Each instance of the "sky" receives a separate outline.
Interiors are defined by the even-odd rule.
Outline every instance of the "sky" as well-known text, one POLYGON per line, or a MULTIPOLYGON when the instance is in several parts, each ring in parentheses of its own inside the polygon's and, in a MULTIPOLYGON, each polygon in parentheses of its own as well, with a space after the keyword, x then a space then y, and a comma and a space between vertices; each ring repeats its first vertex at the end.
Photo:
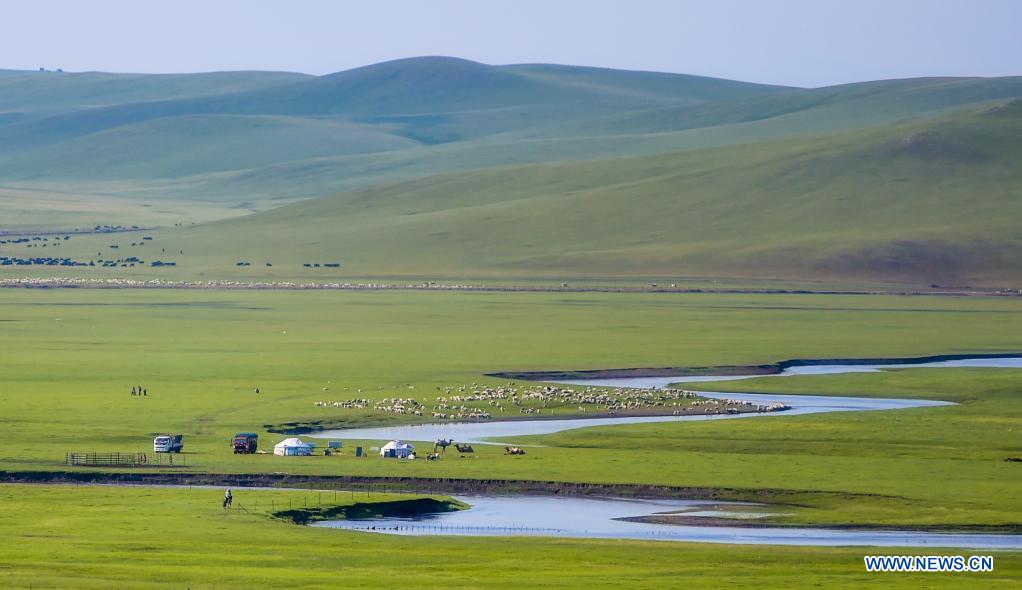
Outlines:
POLYGON ((942 75, 959 76, 1022 75, 1022 0, 696 0, 364 0, 360 2, 307 0, 180 0, 161 2, 106 0, 25 0, 0 3, 0 68, 164 73, 233 70, 281 70, 323 74, 393 59, 425 55, 449 55, 492 64, 543 62, 684 73, 750 81, 813 87, 868 80, 942 75))

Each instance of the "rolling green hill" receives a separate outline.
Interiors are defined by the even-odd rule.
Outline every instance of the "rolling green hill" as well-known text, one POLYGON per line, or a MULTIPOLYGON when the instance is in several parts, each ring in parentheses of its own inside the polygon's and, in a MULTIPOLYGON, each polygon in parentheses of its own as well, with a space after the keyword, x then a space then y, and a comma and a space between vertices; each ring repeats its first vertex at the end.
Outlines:
MULTIPOLYGON (((825 137, 658 156, 569 164, 512 168, 430 178, 389 187, 342 194, 219 225, 216 230, 263 236, 241 251, 286 243, 305 256, 331 249, 354 272, 420 273, 646 275, 855 278, 949 284, 1010 282, 1017 285, 1022 277, 1022 171, 1022 100, 934 121, 825 137)), ((196 230, 196 239, 210 235, 210 230, 196 230)))
POLYGON ((806 131, 824 132, 884 123, 932 113, 969 104, 1022 96, 1022 77, 1000 78, 926 78, 859 83, 814 89, 796 89, 751 97, 720 100, 692 105, 672 106, 568 123, 543 130, 545 136, 619 135, 679 131, 691 129, 735 125, 758 122, 764 134, 789 136, 806 131))
POLYGON ((127 74, 96 72, 73 73, 2 70, 0 74, 0 113, 50 113, 77 109, 103 107, 141 102, 204 97, 268 88, 277 85, 292 83, 312 77, 303 74, 284 72, 217 72, 193 74, 127 74))
MULTIPOLYGON (((345 188, 447 171, 537 160, 529 145, 516 146, 517 138, 500 136, 583 118, 773 93, 785 88, 684 75, 542 65, 491 66, 454 58, 426 57, 388 62, 323 76, 258 72, 157 76, 94 73, 8 72, 0 80, 0 188, 19 194, 38 190, 75 197, 84 193, 109 198, 218 201, 218 206, 244 203, 267 209, 280 201, 317 196, 345 188), (374 157, 382 152, 389 154, 380 162, 374 157)), ((540 154, 544 161, 672 150, 659 140, 622 142, 559 140, 540 154)))
MULTIPOLYGON (((247 275, 275 277, 411 276, 624 277, 672 276, 993 285, 1018 285, 1021 272, 1019 217, 1022 77, 890 80, 814 89, 789 88, 683 75, 536 64, 492 66, 454 58, 428 57, 393 61, 323 76, 253 72, 161 76, 4 71, 0 81, 0 146, 0 231, 121 225, 160 226, 161 254, 178 252, 176 276, 235 276, 241 260, 274 264, 242 268, 247 275), (342 271, 316 272, 303 264, 343 261, 342 271)), ((89 259, 113 259, 124 253, 102 236, 61 244, 62 252, 89 259)), ((27 255, 29 250, 1 246, 0 254, 27 255)))
POLYGON ((325 156, 398 150, 419 145, 412 140, 385 132, 382 128, 335 119, 316 119, 267 115, 187 115, 156 119, 85 135, 47 147, 10 156, 0 167, 0 173, 10 178, 30 179, 42 174, 32 164, 46 160, 61 169, 61 174, 83 180, 116 178, 141 180, 226 171, 257 166, 267 166, 325 156))
MULTIPOLYGON (((491 66, 454 58, 426 57, 387 62, 323 76, 254 72, 151 76, 132 74, 8 72, 0 80, 0 190, 12 195, 43 191, 73 199, 90 195, 160 204, 202 202, 221 209, 239 205, 264 210, 289 201, 436 174, 511 165, 655 154, 824 134, 940 115, 949 110, 1022 96, 1022 78, 935 78, 864 83, 817 89, 798 89, 685 75, 538 64, 491 66)), ((60 217, 36 223, 61 225, 60 217)))
POLYGON ((317 77, 305 77, 293 82, 237 92, 131 101, 58 113, 52 116, 12 123, 1 130, 7 152, 44 145, 91 133, 153 120, 190 115, 236 114, 241 115, 277 115, 301 117, 333 117, 382 124, 403 134, 422 138, 425 143, 445 142, 578 117, 773 92, 783 88, 680 75, 603 70, 589 75, 585 84, 558 69, 522 66, 509 69, 452 58, 428 57, 393 61, 317 77))
MULTIPOLYGON (((245 269, 246 276, 299 276, 332 279, 347 276, 483 277, 706 277, 843 280, 960 286, 1017 286, 1022 284, 1022 233, 1016 220, 1022 218, 1022 100, 933 119, 816 137, 649 156, 542 165, 513 166, 435 176, 309 200, 259 214, 206 225, 157 231, 154 244, 175 254, 179 275, 231 276, 237 261, 272 262, 273 268, 245 269), (303 262, 342 262, 340 271, 307 271, 303 262)), ((112 238, 75 238, 74 247, 88 252, 112 238)))
POLYGON ((223 174, 213 178, 193 178, 211 195, 247 194, 259 198, 302 198, 331 192, 452 171, 481 169, 492 166, 594 159, 622 155, 646 155, 818 135, 840 131, 873 127, 941 115, 969 105, 988 105, 1007 98, 1022 96, 1022 77, 995 79, 927 79, 851 85, 837 89, 800 90, 704 104, 646 110, 503 133, 469 141, 455 142, 423 149, 324 157, 223 174))

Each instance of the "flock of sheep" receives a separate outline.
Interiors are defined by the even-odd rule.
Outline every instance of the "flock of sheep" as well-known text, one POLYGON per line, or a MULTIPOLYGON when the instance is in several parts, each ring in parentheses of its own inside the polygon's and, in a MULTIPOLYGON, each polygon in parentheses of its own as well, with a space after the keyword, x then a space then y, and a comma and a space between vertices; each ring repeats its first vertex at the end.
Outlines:
POLYGON ((413 398, 385 398, 378 400, 373 400, 362 398, 355 398, 341 401, 316 401, 315 405, 321 407, 332 407, 346 409, 365 409, 370 408, 375 411, 399 414, 409 414, 419 416, 423 416, 423 406, 413 398))
POLYGON ((371 409, 378 412, 419 416, 430 415, 435 419, 455 419, 486 420, 492 418, 493 413, 504 414, 512 412, 522 415, 542 414, 545 408, 554 414, 554 408, 576 408, 579 413, 590 411, 609 414, 646 412, 660 414, 670 412, 674 415, 697 413, 708 414, 736 414, 746 412, 771 412, 787 410, 791 407, 778 403, 759 405, 747 401, 730 399, 701 399, 696 392, 673 388, 622 388, 608 389, 592 387, 571 388, 548 385, 531 385, 519 387, 512 382, 505 386, 487 387, 476 384, 437 388, 443 395, 437 396, 431 408, 414 398, 387 398, 376 400, 359 398, 335 401, 316 401, 315 406, 348 409, 371 409))

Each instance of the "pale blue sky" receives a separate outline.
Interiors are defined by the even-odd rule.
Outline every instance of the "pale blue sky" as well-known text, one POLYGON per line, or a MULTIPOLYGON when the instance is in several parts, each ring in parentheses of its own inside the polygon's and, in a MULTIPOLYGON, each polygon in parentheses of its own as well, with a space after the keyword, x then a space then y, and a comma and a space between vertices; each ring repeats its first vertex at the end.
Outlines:
POLYGON ((493 64, 543 62, 678 72, 771 83, 814 86, 875 79, 939 75, 1022 75, 1022 0, 745 0, 658 1, 548 0, 368 0, 361 2, 305 0, 177 0, 171 1, 23 0, 0 3, 0 68, 28 69, 61 67, 68 71, 179 72, 249 69, 300 71, 321 74, 391 59, 422 55, 451 55, 493 64))

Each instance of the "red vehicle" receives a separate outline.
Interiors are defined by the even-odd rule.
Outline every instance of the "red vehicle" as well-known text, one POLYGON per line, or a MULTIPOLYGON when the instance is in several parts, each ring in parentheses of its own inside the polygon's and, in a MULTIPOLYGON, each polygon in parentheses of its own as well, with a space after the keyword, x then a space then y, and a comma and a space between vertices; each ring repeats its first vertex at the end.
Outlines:
POLYGON ((254 454, 257 449, 257 443, 258 435, 254 433, 237 433, 232 440, 232 445, 234 454, 254 454))

